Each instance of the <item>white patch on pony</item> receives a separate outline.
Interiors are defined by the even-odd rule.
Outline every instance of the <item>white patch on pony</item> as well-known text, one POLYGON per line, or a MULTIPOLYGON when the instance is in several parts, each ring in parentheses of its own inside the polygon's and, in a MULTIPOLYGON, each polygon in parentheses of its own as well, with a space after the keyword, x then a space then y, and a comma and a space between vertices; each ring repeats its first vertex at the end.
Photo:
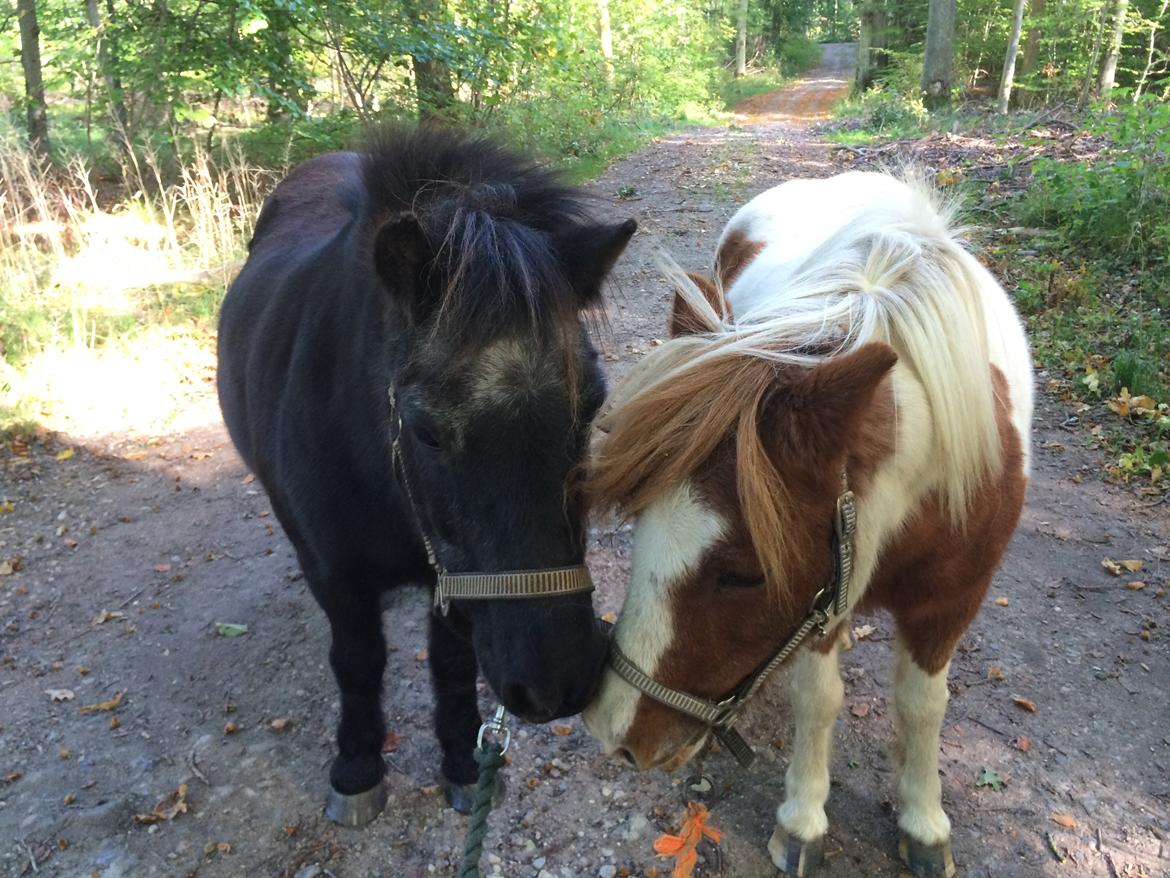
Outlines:
MULTIPOLYGON (((647 674, 654 678, 659 661, 674 639, 674 619, 671 596, 671 584, 697 565, 711 546, 726 532, 726 521, 701 502, 688 480, 651 504, 636 520, 633 539, 633 558, 630 583, 622 612, 614 631, 617 644, 628 657, 647 674)), ((583 714, 588 730, 610 750, 621 745, 633 721, 640 693, 607 668, 604 674, 598 696, 583 714)))
MULTIPOLYGON (((777 810, 777 822, 788 834, 806 842, 817 840, 827 832, 828 820, 824 808, 830 789, 829 763, 831 751, 833 726, 842 705, 844 690, 838 667, 838 648, 836 644, 827 656, 806 648, 799 650, 792 660, 790 675, 791 699, 795 720, 795 738, 792 756, 785 778, 786 795, 784 803, 777 810)), ((777 857, 783 853, 773 851, 773 858, 778 866, 783 864, 777 857)))
POLYGON ((478 408, 494 408, 507 405, 515 399, 531 394, 547 380, 556 380, 556 376, 549 376, 535 352, 533 344, 511 337, 499 339, 486 346, 479 354, 474 367, 471 388, 471 403, 478 408))
POLYGON ((950 837, 950 822, 941 805, 941 786, 938 769, 939 735, 948 699, 947 676, 949 665, 934 675, 928 675, 914 662, 900 637, 895 645, 894 705, 898 779, 897 783, 900 805, 898 824, 901 830, 925 845, 939 845, 950 837))

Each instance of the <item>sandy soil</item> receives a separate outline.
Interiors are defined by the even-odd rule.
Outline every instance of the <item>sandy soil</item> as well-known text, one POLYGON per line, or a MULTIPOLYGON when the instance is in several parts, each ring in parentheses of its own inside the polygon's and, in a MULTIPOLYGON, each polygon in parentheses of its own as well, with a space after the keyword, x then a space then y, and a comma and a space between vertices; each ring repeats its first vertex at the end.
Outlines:
MULTIPOLYGON (((73 437, 0 451, 0 874, 68 876, 451 876, 465 825, 437 793, 438 750, 429 730, 430 695, 424 651, 427 594, 410 588, 392 597, 385 616, 390 652, 385 714, 400 743, 386 758, 392 798, 385 814, 363 831, 334 828, 322 815, 338 700, 326 663, 327 629, 261 493, 236 457, 214 412, 211 373, 202 370, 179 390, 204 421, 154 435, 73 437), (184 783, 189 810, 154 826, 133 821, 184 783), (247 625, 242 637, 217 636, 217 622, 247 625), (113 710, 82 710, 123 693, 113 710)), ((1040 398, 1033 479, 1026 512, 986 609, 964 639, 951 671, 953 695, 942 737, 943 798, 954 823, 954 857, 968 878, 1170 876, 1170 621, 1163 589, 1170 574, 1170 523, 1165 505, 1148 506, 1096 478, 1101 461, 1086 450, 1058 400, 1040 398), (1104 557, 1142 560, 1142 571, 1114 578, 1100 564, 1104 557), (985 767, 1007 783, 1001 790, 975 785, 985 767)), ((594 187, 618 216, 636 214, 642 228, 619 268, 603 345, 615 377, 662 336, 667 294, 652 257, 663 247, 691 270, 708 267, 722 223, 750 196, 789 177, 833 174, 831 152, 808 129, 847 85, 852 47, 828 47, 824 65, 790 90, 752 99, 737 124, 670 136, 615 165, 594 187)), ((486 873, 539 878, 669 874, 650 849, 657 833, 674 828, 688 790, 683 776, 639 775, 606 760, 575 719, 558 730, 517 724, 507 799, 494 813, 483 866, 486 873)), ((889 621, 860 619, 875 630, 843 657, 848 697, 837 731, 827 876, 898 876, 890 750, 889 621)), ((700 767, 713 783, 712 823, 727 833, 719 850, 707 847, 698 874, 750 878, 775 874, 765 851, 779 797, 792 725, 780 683, 762 693, 744 728, 763 756, 749 773, 718 752, 700 767)), ((628 568, 628 530, 599 522, 591 552, 601 612, 618 609, 628 568)))

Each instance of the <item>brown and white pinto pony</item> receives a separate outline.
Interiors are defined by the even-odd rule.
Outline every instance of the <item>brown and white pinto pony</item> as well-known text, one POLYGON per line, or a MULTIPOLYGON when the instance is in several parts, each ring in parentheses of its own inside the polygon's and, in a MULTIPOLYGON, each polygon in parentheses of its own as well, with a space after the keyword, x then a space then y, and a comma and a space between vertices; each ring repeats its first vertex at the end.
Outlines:
MULTIPOLYGON (((941 805, 937 741, 948 697, 947 672, 954 646, 977 613, 1019 517, 1028 477, 1033 375, 1025 334, 1005 292, 959 241, 949 210, 922 181, 856 171, 824 180, 794 180, 762 193, 735 214, 721 237, 714 281, 677 272, 670 340, 636 365, 605 416, 589 479, 593 497, 636 517, 631 581, 614 637, 622 652, 659 684, 719 701, 766 661, 798 626, 834 568, 829 539, 843 475, 858 501, 850 611, 886 609, 896 622, 894 689, 901 852, 917 875, 951 875, 950 822, 941 805)), ((779 868, 807 875, 826 830, 831 730, 844 696, 837 662, 844 621, 822 638, 814 637, 790 659, 795 741, 770 852, 779 868)), ((700 722, 653 701, 608 669, 597 698, 584 714, 587 727, 610 750, 641 768, 677 769, 700 749, 711 731, 700 722)))

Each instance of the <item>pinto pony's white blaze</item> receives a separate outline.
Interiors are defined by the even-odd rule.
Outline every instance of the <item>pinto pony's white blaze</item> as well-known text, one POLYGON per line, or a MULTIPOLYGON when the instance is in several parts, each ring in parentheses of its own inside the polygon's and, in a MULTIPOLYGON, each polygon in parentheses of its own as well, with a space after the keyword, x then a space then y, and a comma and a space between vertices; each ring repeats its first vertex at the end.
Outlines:
MULTIPOLYGON (((1026 484, 1032 399, 1030 357, 1021 325, 1004 291, 960 242, 949 208, 919 180, 853 172, 825 180, 787 182, 757 197, 734 216, 722 235, 714 282, 690 279, 672 264, 666 267, 677 288, 671 324, 682 333, 640 361, 616 391, 590 471, 593 496, 636 515, 635 558, 652 546, 656 576, 636 568, 617 633, 622 650, 661 684, 717 701, 760 664, 794 631, 832 567, 826 542, 842 472, 857 496, 858 522, 849 607, 888 609, 897 623, 896 724, 902 755, 899 764, 900 824, 915 874, 950 875, 949 822, 940 805, 938 733, 946 703, 946 671, 955 643, 973 619, 1017 521, 1026 484), (695 539, 697 510, 707 510, 717 524, 695 539), (674 565, 661 556, 673 542, 680 556, 674 565), (736 587, 762 579, 763 588, 736 587)), ((831 729, 842 696, 832 635, 798 653, 793 686, 797 733, 773 855, 784 869, 787 847, 817 842, 824 833, 831 729)), ((641 766, 678 763, 694 749, 697 722, 655 703, 608 671, 599 698, 586 714, 589 727, 612 749, 624 749, 641 766)))

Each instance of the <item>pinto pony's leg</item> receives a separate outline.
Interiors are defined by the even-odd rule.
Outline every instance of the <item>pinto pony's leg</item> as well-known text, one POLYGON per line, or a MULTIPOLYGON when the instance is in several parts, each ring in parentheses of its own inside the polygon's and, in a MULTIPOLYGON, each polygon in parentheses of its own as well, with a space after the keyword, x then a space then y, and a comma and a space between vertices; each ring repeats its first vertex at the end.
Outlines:
POLYGON ((335 822, 355 826, 370 822, 385 805, 384 768, 381 752, 385 729, 381 705, 382 680, 386 654, 378 592, 348 591, 344 603, 334 601, 322 602, 330 621, 332 636, 330 663, 339 687, 341 699, 341 716, 337 734, 338 754, 329 770, 332 790, 325 812, 335 822))
POLYGON ((477 665, 468 627, 463 632, 454 627, 459 622, 455 614, 444 619, 433 612, 430 617, 429 652, 433 691, 436 699, 434 718, 435 729, 442 751, 441 767, 446 798, 451 806, 461 813, 469 813, 473 802, 470 787, 477 781, 477 768, 472 755, 481 721, 476 695, 477 665))
POLYGON ((948 699, 947 678, 949 661, 933 673, 923 670, 917 663, 900 636, 895 646, 894 699, 897 764, 897 783, 900 807, 898 824, 901 831, 900 852, 916 878, 948 878, 956 873, 950 849, 950 822, 942 807, 939 771, 939 734, 948 699))
POLYGON ((830 789, 829 763, 833 725, 842 705, 844 690, 838 667, 838 648, 835 640, 827 654, 804 648, 793 658, 790 682, 795 722, 795 739, 792 756, 786 775, 786 799, 777 812, 778 825, 768 846, 774 863, 785 873, 797 876, 809 875, 823 857, 823 839, 829 825, 824 808, 830 789))

